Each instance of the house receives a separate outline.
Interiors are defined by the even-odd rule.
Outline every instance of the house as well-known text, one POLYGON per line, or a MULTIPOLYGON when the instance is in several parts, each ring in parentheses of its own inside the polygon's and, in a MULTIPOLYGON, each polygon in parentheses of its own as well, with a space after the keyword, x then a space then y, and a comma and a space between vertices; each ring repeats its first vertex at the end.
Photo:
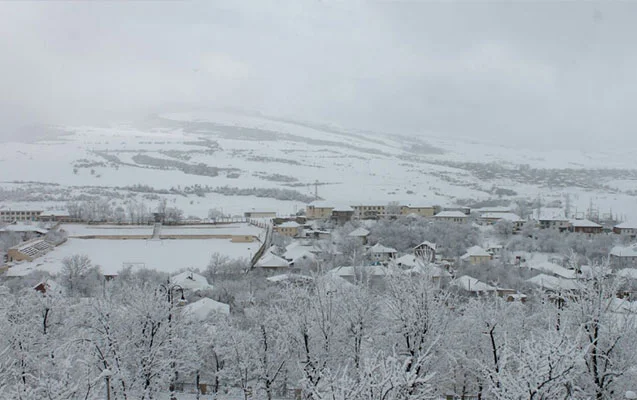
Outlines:
POLYGON ((371 265, 369 266, 341 266, 333 269, 328 272, 329 275, 345 279, 348 283, 364 282, 368 282, 372 284, 379 284, 389 273, 388 268, 378 265, 371 265))
POLYGON ((320 240, 325 239, 329 239, 331 238, 331 234, 329 231, 317 229, 311 229, 307 230, 304 230, 303 232, 306 238, 309 239, 320 240))
POLYGON ((466 250, 468 251, 463 255, 460 259, 473 265, 483 264, 488 262, 492 259, 492 255, 485 250, 479 246, 473 246, 466 250))
POLYGON ((265 218, 269 219, 276 218, 276 212, 274 211, 258 210, 254 210, 250 211, 244 212, 244 217, 247 218, 265 218))
POLYGON ((26 221, 36 221, 42 213, 42 210, 26 209, 0 209, 0 221, 3 222, 26 221))
POLYGON ((7 257, 9 262, 18 261, 31 261, 53 250, 54 245, 43 239, 36 238, 19 244, 9 248, 7 252, 7 257))
POLYGON ((192 321, 202 322, 216 316, 224 316, 230 314, 230 306, 224 303, 218 302, 212 299, 204 297, 192 303, 188 304, 181 308, 181 314, 185 317, 192 321))
POLYGON ((526 281, 536 285, 548 291, 554 292, 569 291, 576 291, 582 288, 580 284, 576 280, 563 278, 544 274, 540 274, 526 281))
POLYGON ((627 236, 633 239, 637 237, 637 222, 623 222, 613 227, 613 232, 618 235, 627 236))
POLYGON ((484 207, 473 210, 472 209, 472 213, 474 212, 479 215, 486 214, 508 214, 513 213, 513 211, 511 207, 501 206, 495 206, 493 207, 484 207))
POLYGON ((62 287, 58 283, 50 279, 41 282, 34 286, 33 289, 43 294, 61 294, 63 291, 62 287))
POLYGON ((335 222, 342 225, 347 222, 352 220, 355 211, 352 207, 344 205, 346 206, 337 206, 333 208, 332 213, 330 219, 335 222))
POLYGON ((493 260, 494 259, 499 259, 501 256, 504 249, 505 248, 501 245, 488 245, 485 251, 492 255, 493 260))
POLYGON ((378 262, 386 262, 390 260, 395 259, 398 251, 390 247, 386 247, 378 243, 377 243, 368 250, 370 254, 373 261, 378 262))
POLYGON ((331 217, 333 209, 337 206, 333 203, 324 201, 317 200, 312 202, 306 206, 306 217, 309 219, 328 219, 331 217))
POLYGON ((468 217, 466 214, 460 211, 442 211, 432 217, 437 220, 455 223, 464 223, 467 221, 468 217))
POLYGON ((56 210, 50 211, 44 211, 38 216, 37 220, 44 222, 73 222, 79 219, 71 217, 68 211, 56 210))
POLYGON ((288 261, 290 266, 293 266, 306 263, 315 262, 317 259, 316 255, 312 252, 313 248, 312 246, 308 246, 298 245, 300 246, 295 246, 289 249, 283 254, 283 258, 284 258, 288 261))
POLYGON ((354 210, 354 217, 361 219, 376 219, 382 217, 386 215, 386 204, 377 203, 367 205, 361 204, 351 206, 354 210))
POLYGON ((274 271, 284 269, 289 269, 289 262, 283 258, 267 251, 257 262, 254 267, 267 271, 274 271))
POLYGON ((529 264, 527 268, 533 269, 539 271, 543 273, 554 275, 566 279, 575 279, 577 276, 577 272, 573 270, 567 269, 559 265, 547 261, 535 264, 529 264))
POLYGON ((513 213, 484 213, 480 215, 480 221, 484 224, 488 225, 492 225, 500 221, 509 221, 513 226, 514 231, 517 231, 521 229, 525 222, 525 221, 517 215, 513 213))
POLYGON ((420 258, 426 262, 431 262, 435 261, 436 255, 436 244, 426 241, 425 241, 420 244, 414 248, 414 255, 420 258))
POLYGON ((294 221, 287 221, 283 223, 274 227, 275 232, 279 233, 281 235, 290 237, 294 237, 298 236, 301 230, 301 225, 294 221))
POLYGON ((416 267, 418 265, 423 263, 423 261, 412 254, 407 254, 397 258, 393 261, 396 266, 405 269, 416 267))
POLYGON ((424 205, 411 204, 405 205, 400 207, 400 211, 401 215, 416 215, 424 217, 432 217, 435 213, 437 207, 430 205, 424 205))
POLYGON ((477 295, 493 293, 497 293, 497 288, 493 286, 487 284, 467 275, 462 276, 453 280, 450 284, 474 295, 477 295))
POLYGON ((191 271, 185 271, 170 278, 170 283, 173 285, 177 285, 184 290, 199 291, 213 290, 214 289, 213 285, 209 284, 206 278, 201 275, 191 271))
POLYGON ((623 266, 630 266, 637 265, 637 244, 634 244, 630 246, 614 246, 609 253, 610 263, 614 266, 622 267, 623 266))
POLYGON ((370 233, 367 229, 360 227, 353 231, 348 234, 348 237, 353 238, 360 240, 361 244, 366 245, 367 243, 368 237, 370 233))
POLYGON ((602 226, 592 221, 585 219, 577 219, 575 220, 571 220, 569 230, 574 233, 595 234, 600 234, 603 230, 602 226))
POLYGON ((36 237, 40 237, 45 235, 49 230, 33 225, 25 224, 19 224, 15 223, 6 225, 0 229, 0 237, 6 236, 14 234, 20 236, 21 240, 25 241, 36 237))
POLYGON ((565 217, 563 209, 553 208, 547 208, 543 209, 534 211, 533 219, 537 221, 540 228, 543 229, 552 229, 556 230, 560 232, 564 232, 568 230, 570 226, 569 219, 565 217))
POLYGON ((430 277, 432 281, 436 283, 440 283, 442 279, 446 279, 451 277, 450 273, 444 269, 438 266, 430 264, 426 266, 421 263, 407 270, 406 272, 415 275, 422 275, 430 277))

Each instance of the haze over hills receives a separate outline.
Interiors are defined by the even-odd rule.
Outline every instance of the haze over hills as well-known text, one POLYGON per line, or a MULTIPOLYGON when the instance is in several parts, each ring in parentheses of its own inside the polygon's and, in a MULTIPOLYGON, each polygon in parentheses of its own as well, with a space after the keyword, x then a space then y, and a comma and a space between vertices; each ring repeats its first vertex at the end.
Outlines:
POLYGON ((25 186, 11 182, 22 181, 58 184, 69 192, 55 197, 55 205, 60 207, 64 201, 101 187, 126 193, 136 184, 170 197, 190 214, 203 217, 209 208, 216 207, 239 214, 247 208, 272 208, 283 213, 298 211, 317 194, 322 199, 345 203, 373 201, 384 204, 392 201, 444 205, 477 203, 486 200, 509 202, 519 197, 540 198, 546 203, 563 201, 566 193, 571 193, 574 208, 583 211, 592 203, 601 212, 631 213, 637 192, 637 174, 628 148, 613 152, 546 149, 542 151, 532 151, 471 139, 446 138, 440 135, 417 137, 340 128, 319 123, 228 111, 167 112, 136 122, 105 127, 75 126, 58 127, 53 139, 32 143, 7 142, 0 151, 1 163, 15 167, 2 169, 0 176, 4 189, 25 186), (279 194, 266 193, 270 189, 279 189, 279 194))

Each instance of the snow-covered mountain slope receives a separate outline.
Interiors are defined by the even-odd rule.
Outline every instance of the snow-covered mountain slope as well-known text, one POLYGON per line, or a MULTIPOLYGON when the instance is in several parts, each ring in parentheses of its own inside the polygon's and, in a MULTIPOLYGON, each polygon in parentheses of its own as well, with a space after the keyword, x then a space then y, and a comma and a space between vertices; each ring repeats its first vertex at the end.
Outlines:
MULTIPOLYGON (((253 115, 216 111, 175 113, 152 117, 137 123, 102 127, 80 126, 63 128, 66 134, 50 140, 31 143, 5 143, 0 149, 0 178, 5 189, 25 186, 6 182, 25 181, 57 184, 66 191, 67 197, 106 188, 123 196, 130 195, 130 186, 145 185, 134 193, 144 191, 165 192, 189 214, 204 216, 209 208, 221 208, 236 214, 249 209, 272 209, 285 213, 297 210, 314 197, 316 182, 320 198, 342 202, 375 202, 385 204, 392 201, 426 204, 450 205, 465 199, 481 200, 493 198, 540 197, 547 202, 560 199, 569 192, 574 207, 583 210, 592 202, 604 213, 609 210, 632 217, 637 187, 637 168, 631 156, 632 149, 621 149, 614 153, 546 150, 538 152, 506 147, 495 143, 453 139, 432 135, 413 137, 347 130, 318 124, 253 115), (281 189, 277 194, 267 193, 267 189, 281 189)), ((3 200, 25 200, 17 195, 3 200)))

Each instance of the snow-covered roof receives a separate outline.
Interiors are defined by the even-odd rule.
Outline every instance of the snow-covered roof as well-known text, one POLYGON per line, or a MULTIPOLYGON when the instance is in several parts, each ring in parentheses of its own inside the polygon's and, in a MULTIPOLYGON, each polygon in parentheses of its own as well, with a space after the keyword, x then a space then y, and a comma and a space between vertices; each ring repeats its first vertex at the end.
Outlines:
POLYGON ((395 260, 394 261, 396 265, 401 266, 414 267, 420 263, 418 259, 412 254, 407 254, 400 257, 395 260))
POLYGON ((461 258, 467 258, 472 256, 475 257, 491 257, 491 254, 489 253, 481 247, 479 246, 473 246, 469 248, 468 248, 466 252, 461 258))
POLYGON ((397 250, 393 248, 384 246, 379 243, 377 243, 368 250, 372 253, 381 254, 393 254, 397 252, 397 250))
POLYGON ((520 222, 525 221, 516 214, 512 213, 484 213, 480 215, 482 219, 492 219, 505 220, 513 222, 520 222))
POLYGON ((496 206, 492 207, 484 207, 473 210, 474 212, 482 214, 485 213, 510 213, 513 211, 511 207, 501 206, 496 206))
POLYGON ((273 282, 298 281, 305 281, 310 282, 314 280, 314 277, 299 274, 295 274, 287 273, 285 274, 281 274, 273 276, 266 278, 267 281, 273 282))
POLYGON ((443 211, 433 216, 436 218, 467 218, 467 215, 460 211, 443 211))
POLYGON ((297 228, 301 226, 301 225, 294 221, 287 221, 281 224, 277 226, 287 228, 297 228))
POLYGON ((544 274, 540 274, 526 281, 539 286, 545 289, 552 290, 577 290, 581 289, 581 287, 576 280, 568 279, 563 278, 544 274))
POLYGON ((633 279, 637 280, 637 268, 627 268, 617 271, 616 274, 619 278, 620 277, 628 279, 633 279))
POLYGON ((302 260, 316 260, 316 255, 310 251, 314 248, 310 246, 299 246, 287 251, 283 255, 285 259, 290 260, 293 264, 302 260))
POLYGON ((45 234, 49 231, 34 225, 22 224, 10 224, 0 228, 0 232, 33 232, 43 234, 45 234))
POLYGON ((637 257, 637 244, 634 244, 630 246, 615 246, 611 249, 610 254, 611 255, 617 257, 637 257))
POLYGON ((436 243, 432 243, 428 241, 423 241, 423 242, 416 246, 415 248, 418 248, 422 246, 425 246, 435 250, 436 248, 436 243))
POLYGON ((171 277, 170 282, 177 285, 181 286, 184 290, 212 290, 213 286, 208 283, 207 279, 203 276, 194 272, 186 271, 171 277))
POLYGON ((577 219, 575 220, 571 220, 570 222, 573 227, 586 228, 601 228, 602 226, 592 221, 585 219, 577 219))
POLYGON ((367 237, 370 233, 371 232, 366 229, 361 227, 358 228, 348 234, 348 236, 353 237, 367 237))
POLYGON ((532 269, 547 273, 553 274, 559 276, 563 278, 572 279, 576 278, 577 275, 575 271, 567 269, 563 267, 553 263, 546 261, 548 262, 543 262, 535 264, 530 264, 528 267, 532 269))
POLYGON ((360 274, 365 274, 375 276, 384 276, 388 274, 387 268, 382 266, 376 265, 372 265, 368 266, 342 266, 332 269, 329 273, 333 275, 341 277, 356 276, 358 272, 360 274))
POLYGON ((338 205, 333 208, 333 211, 342 212, 353 212, 354 210, 351 206, 347 205, 338 205))
POLYGON ((230 308, 228 304, 222 303, 209 298, 203 298, 195 302, 186 305, 181 309, 184 316, 199 321, 203 321, 209 318, 212 314, 216 313, 225 315, 229 315, 230 311, 230 308))
POLYGON ((265 253, 259 260, 254 267, 267 268, 285 268, 289 267, 289 262, 286 260, 274 254, 270 253, 265 253))
POLYGON ((452 281, 450 284, 451 285, 459 287, 467 291, 473 292, 477 292, 496 291, 497 288, 487 284, 467 275, 464 275, 452 281))
POLYGON ((637 229, 637 221, 625 221, 615 226, 615 228, 622 229, 637 229))

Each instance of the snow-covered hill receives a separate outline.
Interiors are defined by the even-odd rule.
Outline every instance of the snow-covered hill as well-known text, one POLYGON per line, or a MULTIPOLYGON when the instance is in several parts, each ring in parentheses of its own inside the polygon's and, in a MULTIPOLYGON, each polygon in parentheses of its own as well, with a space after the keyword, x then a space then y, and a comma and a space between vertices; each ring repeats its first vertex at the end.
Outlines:
MULTIPOLYGON (((533 152, 470 139, 460 140, 425 134, 419 138, 342 129, 318 124, 253 115, 217 111, 172 113, 153 117, 137 123, 102 127, 82 126, 64 127, 65 134, 49 140, 32 143, 5 143, 0 149, 0 177, 3 189, 24 188, 25 184, 7 183, 18 181, 40 182, 27 187, 37 191, 46 183, 60 186, 47 188, 54 194, 64 190, 67 198, 105 188, 124 196, 130 196, 130 186, 139 185, 169 197, 188 214, 204 216, 211 207, 237 214, 249 209, 271 209, 286 213, 297 210, 314 197, 316 182, 320 198, 342 202, 400 202, 449 205, 465 199, 481 200, 495 198, 542 197, 545 202, 562 199, 568 191, 574 208, 584 210, 592 202, 602 212, 613 211, 633 218, 637 183, 637 168, 631 156, 633 149, 621 149, 613 153, 546 150, 533 152), (266 189, 280 189, 279 194, 266 193, 266 189)), ((42 199, 45 203, 65 198, 53 195, 42 199)), ((26 199, 13 194, 4 200, 17 201, 26 199)))

